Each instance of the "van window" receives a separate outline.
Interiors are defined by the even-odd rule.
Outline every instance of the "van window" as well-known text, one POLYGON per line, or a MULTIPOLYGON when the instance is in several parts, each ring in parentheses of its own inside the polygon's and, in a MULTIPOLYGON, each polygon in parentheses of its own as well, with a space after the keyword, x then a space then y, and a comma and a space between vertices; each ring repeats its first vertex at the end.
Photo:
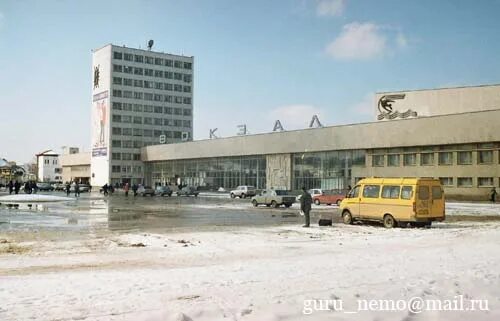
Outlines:
POLYGON ((441 199, 442 197, 442 192, 441 187, 437 186, 433 186, 432 189, 432 198, 436 200, 437 199, 441 199))
POLYGON ((378 198, 379 196, 380 189, 380 185, 365 185, 363 191, 363 197, 366 198, 378 198))
POLYGON ((403 186, 401 192, 401 199, 406 199, 408 200, 412 198, 413 191, 413 187, 411 186, 403 186))
POLYGON ((400 190, 400 186, 383 186, 382 191, 382 198, 397 199, 399 198, 400 190))
POLYGON ((428 200, 429 198, 429 190, 428 186, 419 186, 418 195, 419 193, 419 200, 428 200))
POLYGON ((355 186, 349 193, 349 197, 352 198, 357 198, 359 194, 359 192, 360 186, 355 186))

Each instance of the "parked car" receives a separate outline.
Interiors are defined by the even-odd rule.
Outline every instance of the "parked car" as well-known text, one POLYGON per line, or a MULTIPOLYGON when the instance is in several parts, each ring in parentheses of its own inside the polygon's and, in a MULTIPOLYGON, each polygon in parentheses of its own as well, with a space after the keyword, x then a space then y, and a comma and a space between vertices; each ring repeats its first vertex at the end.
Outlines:
POLYGON ((288 208, 293 204, 296 200, 295 196, 291 195, 285 190, 277 190, 267 189, 260 191, 262 192, 252 198, 252 202, 253 206, 257 207, 258 205, 263 204, 269 207, 270 206, 276 208, 282 205, 288 208))
POLYGON ((157 186, 156 190, 156 194, 163 196, 167 195, 167 196, 171 197, 173 192, 172 189, 168 186, 157 186))
POLYGON ((46 183, 41 182, 36 184, 38 188, 39 191, 53 191, 54 189, 55 188, 51 185, 52 184, 46 183))
POLYGON ((65 191, 66 185, 63 183, 55 183, 57 184, 53 184, 52 187, 53 187, 55 191, 65 191))
POLYGON ((138 194, 143 196, 144 197, 148 195, 151 196, 155 196, 155 189, 149 186, 140 186, 137 191, 138 194))
MULTIPOLYGON (((322 195, 323 193, 322 189, 309 189, 308 192, 311 196, 313 199, 316 196, 322 195)), ((302 195, 303 194, 301 194, 296 197, 297 202, 298 201, 300 201, 300 199, 302 195)))
POLYGON ((340 207, 340 204, 345 197, 343 193, 335 191, 325 191, 320 195, 316 195, 312 197, 313 201, 316 205, 325 204, 329 205, 334 204, 335 204, 340 207))
POLYGON ((181 190, 177 191, 177 196, 192 196, 190 195, 197 197, 199 193, 195 187, 193 186, 184 186, 181 190))
MULTIPOLYGON (((91 188, 89 184, 79 184, 79 189, 80 193, 85 192, 89 192, 91 188)), ((70 187, 70 192, 73 193, 74 193, 75 189, 75 183, 72 183, 70 187)), ((64 189, 65 191, 65 186, 64 189)))
POLYGON ((256 190, 254 186, 249 186, 243 185, 245 186, 238 186, 234 191, 233 189, 230 193, 230 197, 233 198, 237 197, 242 198, 244 198, 254 196, 256 195, 256 190))

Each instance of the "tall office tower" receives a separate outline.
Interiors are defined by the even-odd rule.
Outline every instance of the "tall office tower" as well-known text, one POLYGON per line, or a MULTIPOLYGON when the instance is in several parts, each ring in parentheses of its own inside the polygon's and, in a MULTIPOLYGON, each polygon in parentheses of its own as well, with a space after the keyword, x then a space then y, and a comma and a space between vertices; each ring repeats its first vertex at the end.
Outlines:
POLYGON ((93 71, 91 142, 91 185, 100 186, 105 184, 142 183, 144 176, 144 166, 140 159, 140 147, 163 143, 173 143, 192 140, 193 134, 193 57, 175 55, 152 51, 152 41, 150 41, 146 50, 117 46, 110 44, 93 51, 92 63, 93 71))

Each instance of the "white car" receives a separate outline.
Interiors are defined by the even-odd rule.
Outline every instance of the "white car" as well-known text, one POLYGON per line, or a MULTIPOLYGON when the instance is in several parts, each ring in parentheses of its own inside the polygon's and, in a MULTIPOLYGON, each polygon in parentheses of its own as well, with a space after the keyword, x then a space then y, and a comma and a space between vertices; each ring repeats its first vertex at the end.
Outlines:
POLYGON ((256 195, 256 190, 254 186, 238 186, 236 189, 231 191, 230 193, 230 197, 233 198, 237 197, 242 198, 251 197, 256 195))

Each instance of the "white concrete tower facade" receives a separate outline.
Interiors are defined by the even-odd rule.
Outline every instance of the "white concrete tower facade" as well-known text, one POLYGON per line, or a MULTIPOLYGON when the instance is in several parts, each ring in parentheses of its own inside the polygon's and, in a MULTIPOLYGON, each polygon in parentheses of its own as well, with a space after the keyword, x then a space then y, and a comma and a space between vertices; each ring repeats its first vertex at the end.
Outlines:
POLYGON ((140 148, 161 143, 173 143, 192 140, 193 134, 193 57, 168 54, 145 50, 110 45, 94 50, 92 63, 93 71, 91 142, 91 185, 101 186, 107 183, 142 183, 144 178, 144 165, 140 159, 140 148))

